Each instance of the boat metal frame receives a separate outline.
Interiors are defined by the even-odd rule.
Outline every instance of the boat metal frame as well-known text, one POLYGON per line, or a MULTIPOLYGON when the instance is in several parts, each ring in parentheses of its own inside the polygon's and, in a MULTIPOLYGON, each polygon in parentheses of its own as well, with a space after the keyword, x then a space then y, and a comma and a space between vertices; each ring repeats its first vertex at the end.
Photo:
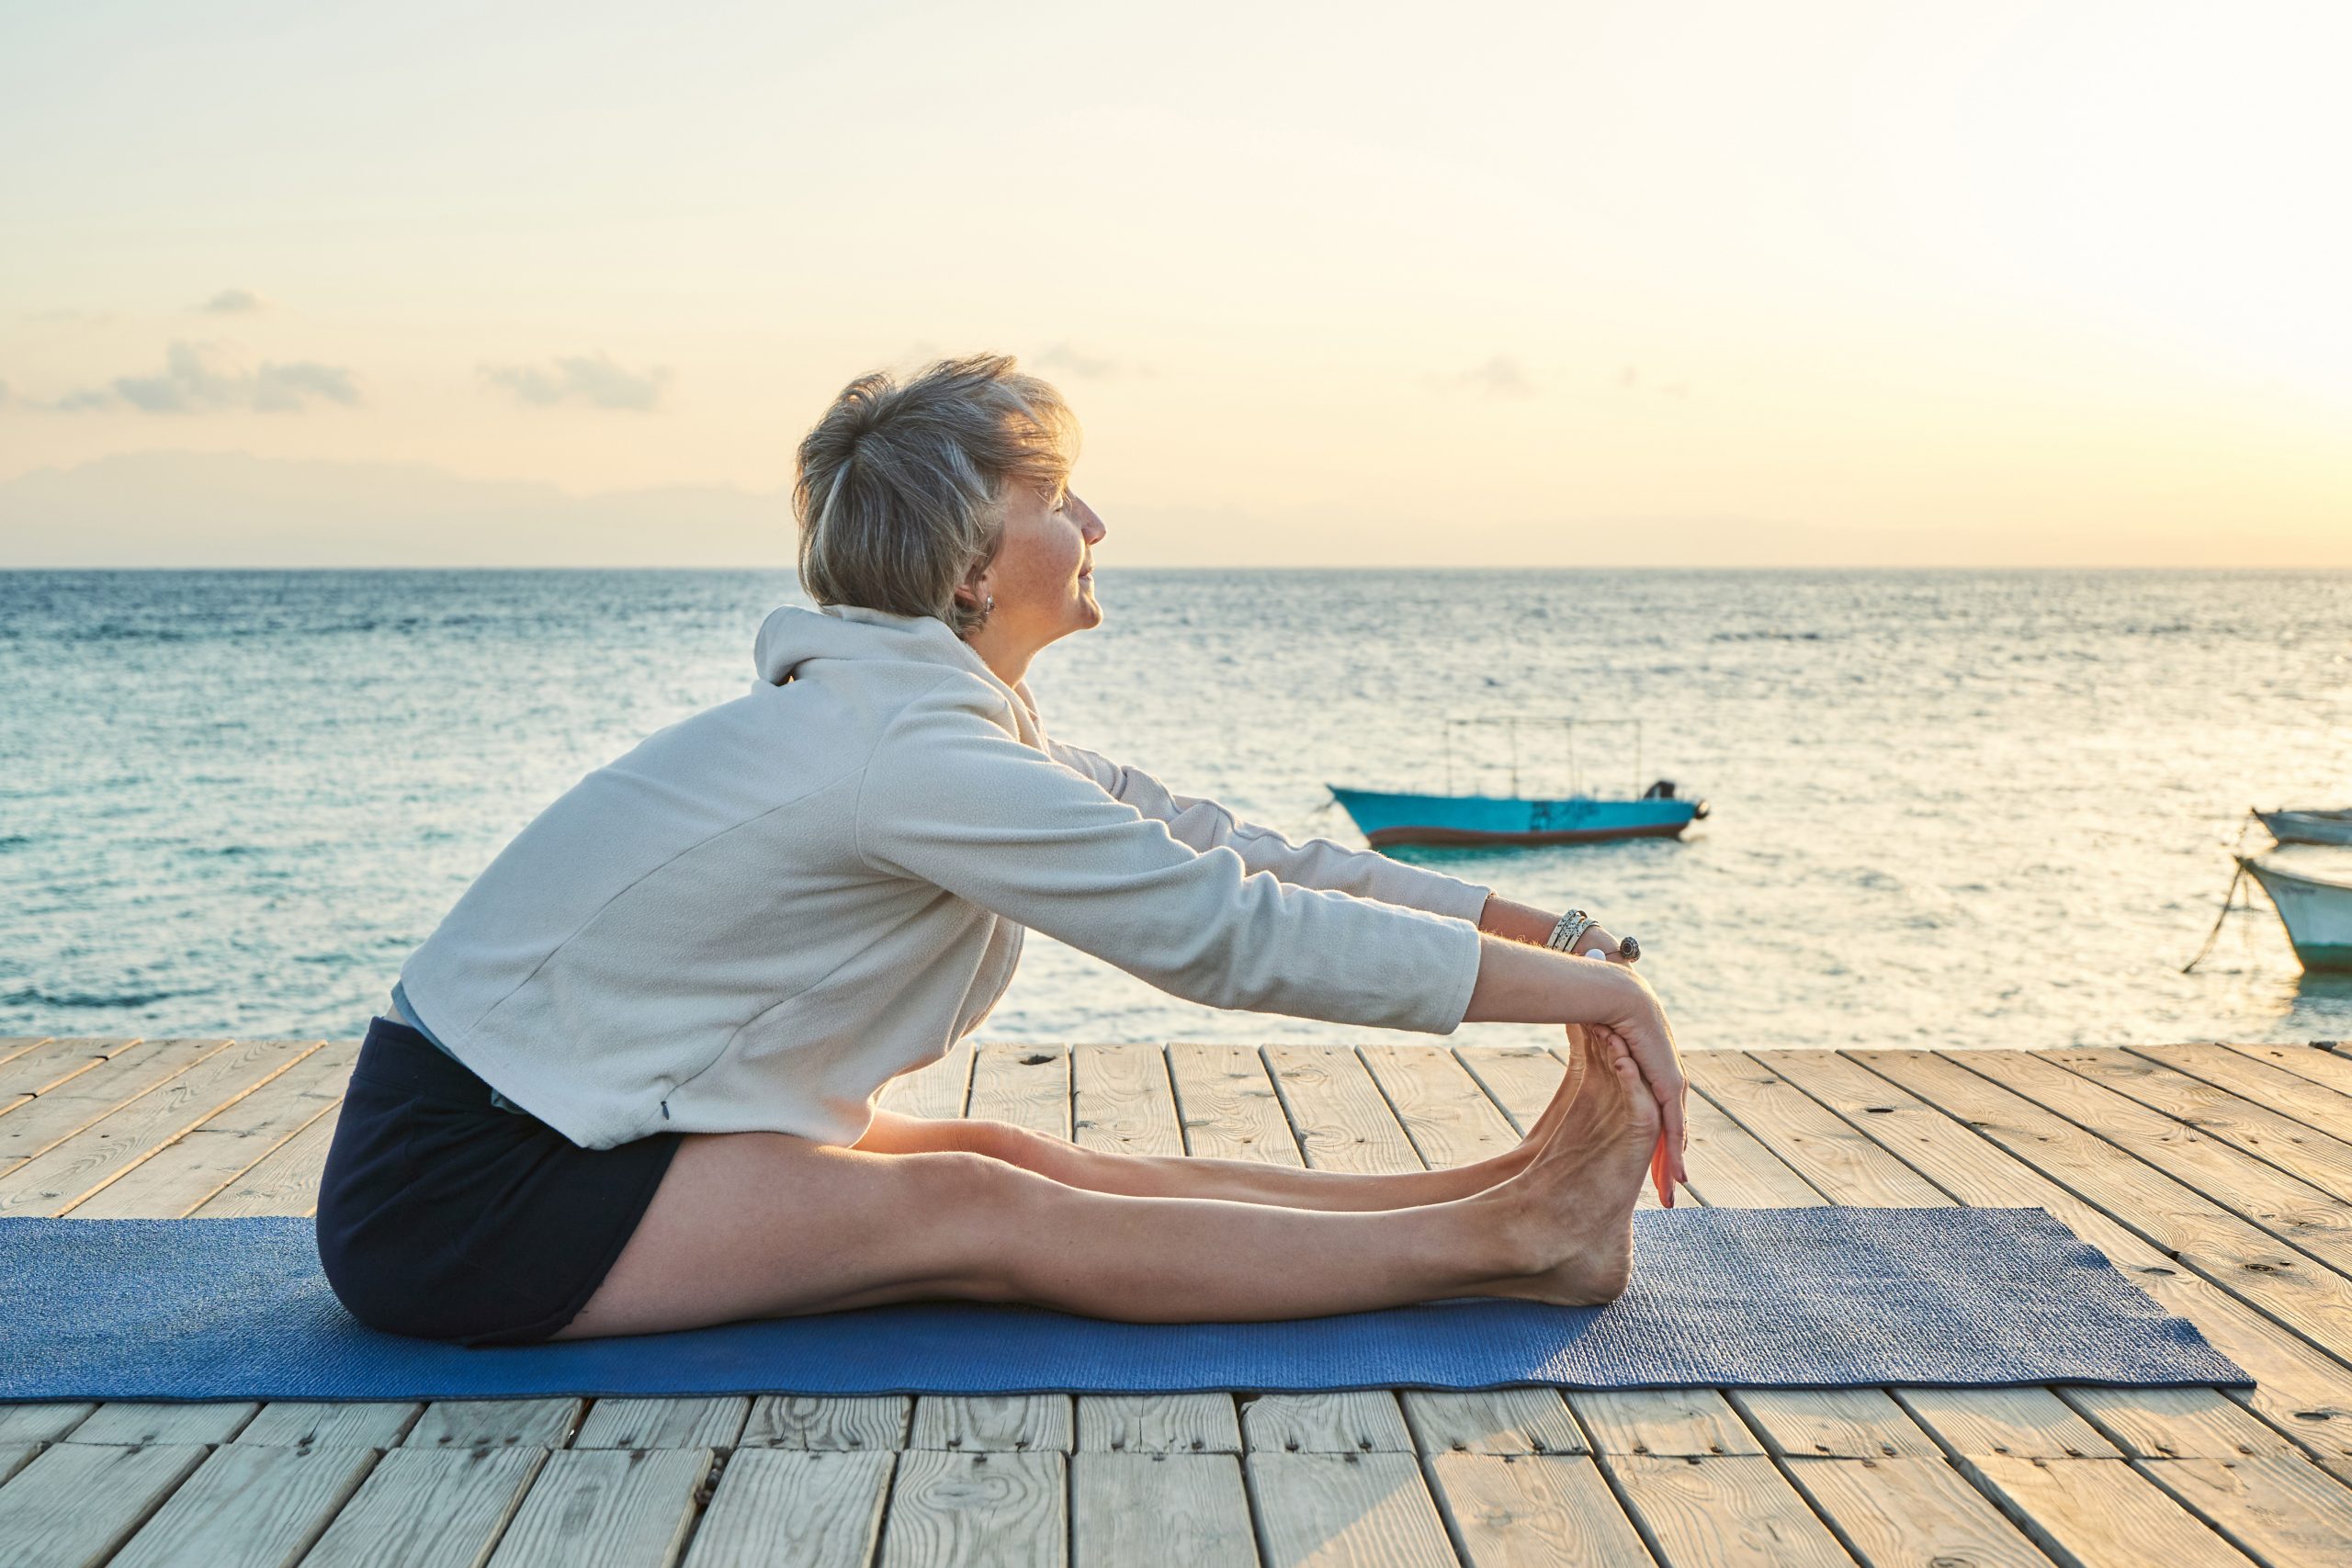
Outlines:
POLYGON ((1453 737, 1456 727, 1504 726, 1510 749, 1510 797, 1521 797, 1517 728, 1522 724, 1561 725, 1566 732, 1568 797, 1582 795, 1580 768, 1576 756, 1576 727, 1629 726, 1634 729, 1634 794, 1638 796, 1642 791, 1643 721, 1637 718, 1580 718, 1570 716, 1555 718, 1499 717, 1447 717, 1443 722, 1446 795, 1477 792, 1457 792, 1453 786, 1453 737))

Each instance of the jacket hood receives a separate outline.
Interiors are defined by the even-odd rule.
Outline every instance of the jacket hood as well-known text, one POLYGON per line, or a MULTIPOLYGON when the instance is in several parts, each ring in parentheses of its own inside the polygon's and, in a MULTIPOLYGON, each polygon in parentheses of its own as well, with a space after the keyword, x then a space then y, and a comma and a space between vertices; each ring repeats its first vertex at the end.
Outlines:
POLYGON ((755 642, 755 663, 762 682, 778 685, 800 673, 802 666, 822 660, 920 661, 968 670, 996 682, 984 661, 944 624, 934 617, 900 615, 856 606, 835 605, 816 609, 785 605, 773 611, 763 623, 755 642))
POLYGON ((944 622, 931 616, 906 616, 858 606, 834 605, 815 609, 786 605, 774 610, 763 622, 755 641, 755 662, 762 683, 778 686, 828 660, 926 663, 974 673, 1005 698, 1015 732, 1034 745, 1041 743, 1042 724, 1025 682, 1010 687, 944 622))

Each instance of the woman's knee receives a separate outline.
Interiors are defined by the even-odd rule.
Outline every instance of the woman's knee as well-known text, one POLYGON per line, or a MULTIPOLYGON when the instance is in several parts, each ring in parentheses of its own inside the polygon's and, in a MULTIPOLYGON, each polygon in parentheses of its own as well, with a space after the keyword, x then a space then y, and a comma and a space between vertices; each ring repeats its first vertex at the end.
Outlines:
POLYGON ((1069 1143, 1010 1123, 992 1122, 980 1123, 976 1152, 1023 1170, 1064 1181, 1073 1181, 1091 1156, 1088 1152, 1069 1143))

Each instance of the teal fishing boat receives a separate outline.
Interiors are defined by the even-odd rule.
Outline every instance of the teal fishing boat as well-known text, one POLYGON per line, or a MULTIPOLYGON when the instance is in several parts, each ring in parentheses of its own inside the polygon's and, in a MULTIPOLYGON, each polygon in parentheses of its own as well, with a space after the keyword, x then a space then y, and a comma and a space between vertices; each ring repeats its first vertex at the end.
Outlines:
POLYGON ((1634 728, 1634 776, 1640 780, 1641 730, 1637 720, 1543 721, 1457 719, 1447 721, 1446 793, 1435 794, 1380 791, 1330 784, 1328 789, 1374 848, 1410 845, 1530 845, 1593 842, 1644 837, 1679 837, 1693 822, 1709 815, 1708 802, 1681 798, 1673 781, 1658 779, 1630 797, 1601 797, 1575 787, 1559 795, 1527 795, 1520 791, 1519 725, 1556 722, 1566 728, 1568 773, 1576 779, 1575 730, 1577 725, 1623 724, 1634 728), (1503 795, 1453 792, 1453 740, 1455 728, 1474 725, 1505 726, 1510 740, 1510 793, 1503 795))

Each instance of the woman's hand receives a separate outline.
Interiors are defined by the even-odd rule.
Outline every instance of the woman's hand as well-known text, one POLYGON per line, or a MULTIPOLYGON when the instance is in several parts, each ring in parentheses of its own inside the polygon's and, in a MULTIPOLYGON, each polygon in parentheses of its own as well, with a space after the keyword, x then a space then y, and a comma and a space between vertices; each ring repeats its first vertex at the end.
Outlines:
POLYGON ((1656 996, 1627 964, 1614 966, 1624 983, 1613 997, 1610 1015, 1595 1022, 1593 1029, 1611 1033, 1627 1047, 1660 1109, 1661 1134, 1650 1166, 1653 1183, 1663 1206, 1673 1207, 1675 1187, 1688 1182, 1684 1157, 1687 1143, 1686 1113, 1688 1088, 1670 1028, 1656 996))
POLYGON ((1620 941, 1596 923, 1589 928, 1576 939, 1575 949, 1579 956, 1598 957, 1623 964, 1632 963, 1621 952, 1620 941))
POLYGON ((1605 1031, 1625 1045, 1659 1109, 1661 1134, 1651 1168, 1661 1202, 1671 1206, 1675 1186, 1688 1179, 1685 1164, 1687 1087, 1669 1025, 1654 993, 1628 963, 1574 958, 1492 934, 1481 942, 1478 971, 1463 1022, 1503 1021, 1566 1024, 1572 1032, 1589 1025, 1580 1043, 1598 1045, 1593 1031, 1605 1031))

